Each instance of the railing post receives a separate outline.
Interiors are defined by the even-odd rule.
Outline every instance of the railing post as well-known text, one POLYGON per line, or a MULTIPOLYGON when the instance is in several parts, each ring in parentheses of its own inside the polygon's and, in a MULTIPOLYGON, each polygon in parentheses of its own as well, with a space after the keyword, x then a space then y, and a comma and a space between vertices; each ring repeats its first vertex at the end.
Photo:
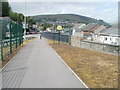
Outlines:
POLYGON ((12 26, 13 28, 12 23, 11 21, 10 24, 10 38, 9 36, 10 42, 10 52, 12 55, 12 31, 11 33, 12 29, 12 26))
POLYGON ((2 39, 0 40, 1 50, 1 59, 3 62, 3 50, 2 39))
POLYGON ((69 45, 71 45, 71 30, 69 30, 68 41, 69 45))
POLYGON ((19 47, 21 44, 21 31, 22 33, 21 29, 21 25, 19 25, 19 31, 18 29, 19 33, 19 47))
POLYGON ((20 46, 22 44, 23 40, 23 34, 22 36, 23 32, 23 29, 21 24, 20 27, 20 46))
POLYGON ((59 31, 58 42, 59 45, 61 40, 60 37, 60 29, 59 31))
POLYGON ((71 45, 71 35, 69 35, 69 45, 71 45))
POLYGON ((16 50, 17 48, 17 31, 18 27, 16 23, 15 25, 15 33, 16 45, 16 50))
POLYGON ((0 20, 0 30, 1 28, 0 33, 0 49, 1 61, 3 61, 3 47, 2 40, 3 36, 2 38, 3 34, 2 36, 3 24, 3 20, 0 20))

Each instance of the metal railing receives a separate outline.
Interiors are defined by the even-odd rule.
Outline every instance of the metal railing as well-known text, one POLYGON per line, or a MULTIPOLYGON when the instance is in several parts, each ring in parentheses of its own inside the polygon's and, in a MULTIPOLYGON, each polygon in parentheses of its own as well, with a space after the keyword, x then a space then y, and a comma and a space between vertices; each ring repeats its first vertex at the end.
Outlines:
POLYGON ((53 40, 58 41, 60 40, 62 42, 69 43, 70 41, 69 35, 64 35, 60 34, 60 37, 58 33, 41 33, 42 37, 53 40))
POLYGON ((22 25, 16 23, 10 20, 6 20, 0 19, 0 61, 2 61, 6 59, 9 55, 13 54, 13 52, 17 50, 18 47, 22 44, 23 40, 23 29, 22 25))

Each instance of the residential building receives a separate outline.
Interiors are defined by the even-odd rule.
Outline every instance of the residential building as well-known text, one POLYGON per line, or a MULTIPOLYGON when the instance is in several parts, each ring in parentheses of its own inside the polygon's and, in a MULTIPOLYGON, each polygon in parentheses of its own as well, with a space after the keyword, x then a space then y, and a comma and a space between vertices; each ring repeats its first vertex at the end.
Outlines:
POLYGON ((85 26, 87 26, 85 24, 81 23, 76 23, 76 25, 75 23, 73 27, 73 31, 72 35, 74 36, 78 36, 83 37, 83 33, 81 29, 85 26))
POLYGON ((117 26, 113 26, 113 27, 105 29, 104 29, 98 33, 92 35, 93 41, 96 42, 107 44, 116 45, 120 45, 120 31, 117 26))
POLYGON ((106 27, 102 25, 99 25, 95 23, 91 23, 85 26, 81 29, 83 33, 83 37, 86 37, 86 39, 91 40, 92 40, 92 36, 93 34, 97 34, 98 33, 104 29, 106 29, 106 27))

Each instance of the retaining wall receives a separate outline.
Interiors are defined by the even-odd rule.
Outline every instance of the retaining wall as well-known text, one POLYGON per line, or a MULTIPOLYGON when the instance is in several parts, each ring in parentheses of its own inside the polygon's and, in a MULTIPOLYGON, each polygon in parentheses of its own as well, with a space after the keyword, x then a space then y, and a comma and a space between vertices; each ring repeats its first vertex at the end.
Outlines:
POLYGON ((120 55, 120 46, 114 45, 105 44, 92 42, 88 41, 82 41, 81 42, 80 37, 76 36, 71 36, 71 45, 74 46, 82 48, 91 50, 105 53, 109 54, 120 55))

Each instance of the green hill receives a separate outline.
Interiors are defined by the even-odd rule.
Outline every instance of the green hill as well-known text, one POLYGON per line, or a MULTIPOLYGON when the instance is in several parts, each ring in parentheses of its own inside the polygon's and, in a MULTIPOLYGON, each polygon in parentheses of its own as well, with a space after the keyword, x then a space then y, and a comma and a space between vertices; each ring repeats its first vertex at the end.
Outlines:
POLYGON ((83 16, 75 14, 55 14, 51 15, 42 15, 30 16, 38 22, 42 22, 55 21, 59 20, 64 21, 76 21, 82 23, 88 24, 89 23, 97 23, 101 25, 110 26, 109 24, 102 20, 98 20, 90 17, 83 16))

